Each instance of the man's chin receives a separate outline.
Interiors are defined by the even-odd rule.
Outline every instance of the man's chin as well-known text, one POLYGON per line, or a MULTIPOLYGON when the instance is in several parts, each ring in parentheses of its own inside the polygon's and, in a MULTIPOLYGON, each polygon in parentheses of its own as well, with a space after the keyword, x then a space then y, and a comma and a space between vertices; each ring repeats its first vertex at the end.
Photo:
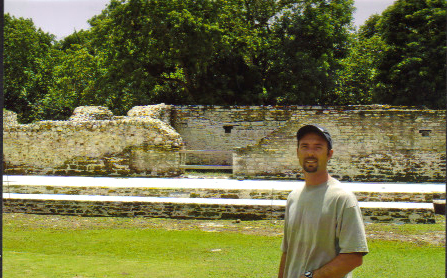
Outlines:
POLYGON ((303 170, 307 173, 313 173, 317 172, 318 168, 316 167, 303 167, 303 170))

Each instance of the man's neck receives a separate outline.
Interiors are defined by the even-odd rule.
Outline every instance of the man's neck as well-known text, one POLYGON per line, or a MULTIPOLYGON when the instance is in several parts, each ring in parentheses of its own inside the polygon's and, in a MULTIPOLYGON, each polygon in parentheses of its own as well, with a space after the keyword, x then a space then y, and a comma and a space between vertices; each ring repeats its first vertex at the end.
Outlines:
POLYGON ((305 185, 308 186, 314 186, 327 182, 331 177, 328 172, 320 173, 306 173, 305 171, 304 175, 305 181, 305 185))

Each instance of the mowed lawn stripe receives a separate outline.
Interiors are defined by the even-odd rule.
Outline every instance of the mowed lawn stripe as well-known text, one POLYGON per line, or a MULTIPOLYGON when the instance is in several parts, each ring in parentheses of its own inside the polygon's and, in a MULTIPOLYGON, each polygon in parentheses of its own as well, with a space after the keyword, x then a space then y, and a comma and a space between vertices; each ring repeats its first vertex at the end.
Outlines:
POLYGON ((8 277, 23 277, 24 273, 37 277, 106 277, 122 277, 121 273, 128 273, 129 277, 273 277, 276 272, 277 259, 280 254, 280 237, 274 237, 247 235, 231 233, 213 233, 198 231, 169 231, 157 229, 117 230, 110 230, 103 229, 90 231, 64 231, 44 230, 4 232, 4 270, 8 277))
MULTIPOLYGON (((187 221, 159 219, 93 218, 24 215, 20 214, 11 215, 5 214, 3 226, 3 277, 21 278, 26 277, 58 278, 105 277, 215 277, 219 278, 236 277, 276 277, 280 255, 281 235, 278 231, 277 222, 253 221, 234 224, 229 221, 187 221), (197 228, 202 226, 213 231, 219 227, 237 225, 238 231, 205 232, 197 228), (270 235, 256 235, 241 233, 245 230, 260 231, 271 230, 270 235), (179 228, 189 228, 186 230, 176 230, 179 228)), ((389 277, 444 277, 445 261, 445 247, 415 241, 411 242, 369 239, 370 254, 365 257, 363 266, 355 270, 355 277, 366 278, 389 277)), ((445 234, 443 220, 439 224, 421 225, 411 225, 373 224, 367 225, 368 232, 374 234, 393 234, 406 238, 419 237, 428 233, 445 234)))

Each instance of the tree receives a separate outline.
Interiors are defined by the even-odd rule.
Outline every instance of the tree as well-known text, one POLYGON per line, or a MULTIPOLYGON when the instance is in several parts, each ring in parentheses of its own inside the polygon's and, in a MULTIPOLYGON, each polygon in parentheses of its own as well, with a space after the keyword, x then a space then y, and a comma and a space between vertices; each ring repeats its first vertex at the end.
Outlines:
POLYGON ((322 0, 314 0, 310 1, 295 1, 280 17, 275 25, 276 33, 281 42, 276 46, 278 50, 271 76, 269 91, 273 91, 276 98, 284 103, 292 103, 305 105, 314 104, 329 104, 331 100, 330 94, 335 83, 335 72, 340 66, 339 62, 347 53, 347 42, 352 19, 353 1, 343 0, 326 1, 322 0))
POLYGON ((369 25, 368 22, 357 32, 352 34, 351 39, 348 56, 341 60, 341 67, 337 72, 336 86, 334 88, 334 94, 333 103, 339 105, 361 105, 372 104, 375 99, 375 91, 378 89, 377 84, 377 66, 381 61, 386 50, 387 46, 378 34, 371 33, 371 28, 375 25, 369 25))
MULTIPOLYGON (((341 61, 347 54, 347 43, 353 8, 353 0, 286 0, 173 0, 169 1, 145 0, 112 0, 103 12, 89 20, 91 30, 77 32, 54 44, 50 43, 42 52, 42 58, 36 58, 28 53, 22 55, 39 65, 34 71, 34 81, 17 86, 26 92, 33 92, 36 96, 15 93, 10 95, 25 100, 27 106, 19 109, 31 112, 28 118, 43 118, 66 119, 74 108, 81 105, 101 105, 109 107, 116 115, 124 115, 132 106, 160 102, 175 104, 219 104, 223 105, 296 104, 329 104, 334 98, 333 89, 336 84, 336 74, 342 65, 341 61), (35 84, 43 84, 41 89, 35 84)), ((16 71, 27 69, 27 63, 18 62, 16 71)), ((20 33, 20 40, 26 40, 26 34, 20 33)))
POLYGON ((4 17, 4 100, 5 108, 18 113, 19 121, 26 123, 36 119, 35 114, 36 108, 35 103, 47 93, 52 80, 51 68, 52 69, 51 59, 48 55, 54 41, 54 36, 36 28, 31 19, 16 18, 7 13, 4 17))
POLYGON ((269 51, 274 48, 270 41, 269 20, 277 13, 275 0, 266 1, 250 0, 245 1, 231 0, 212 1, 208 0, 194 1, 135 1, 125 2, 112 1, 106 10, 100 15, 90 20, 92 27, 92 44, 95 49, 100 49, 105 55, 108 67, 106 76, 100 81, 103 85, 98 87, 116 92, 116 99, 120 99, 125 95, 132 105, 158 101, 188 104, 250 104, 262 102, 263 85, 269 62, 269 51))
POLYGON ((218 45, 219 29, 215 22, 218 7, 210 1, 150 1, 136 0, 127 2, 112 1, 102 14, 91 19, 92 31, 92 47, 104 54, 104 61, 107 65, 107 71, 98 82, 101 94, 107 96, 106 103, 112 110, 122 113, 132 106, 160 100, 173 103, 195 103, 194 93, 199 89, 198 73, 206 72, 208 66, 212 61, 215 46, 218 45))
POLYGON ((126 2, 114 1, 99 15, 90 20, 92 27, 92 47, 103 52, 108 72, 98 81, 101 94, 107 95, 112 109, 122 110, 130 106, 157 101, 188 104, 277 104, 279 99, 290 103, 307 104, 327 102, 329 89, 334 85, 335 71, 339 65, 339 61, 346 53, 346 40, 352 16, 353 5, 351 0, 336 0, 330 1, 316 0, 304 2, 300 1, 220 0, 150 1, 135 0, 126 2))
POLYGON ((95 105, 102 106, 105 100, 101 94, 97 94, 97 90, 95 81, 100 77, 103 67, 101 59, 101 55, 92 55, 86 47, 74 43, 69 45, 65 44, 65 51, 56 49, 52 49, 52 53, 54 54, 53 83, 46 94, 42 98, 37 101, 38 110, 36 112, 38 118, 47 119, 65 120, 69 118, 75 108, 81 106, 95 105))
POLYGON ((394 4, 384 11, 378 24, 378 31, 382 39, 388 46, 378 67, 378 74, 377 79, 380 90, 377 90, 377 102, 399 105, 423 105, 433 108, 445 108, 446 82, 445 78, 446 70, 446 27, 445 22, 447 5, 445 0, 398 0, 394 4))
POLYGON ((378 24, 379 24, 381 17, 381 16, 377 14, 374 14, 369 17, 359 29, 357 33, 359 34, 359 39, 368 39, 375 35, 379 34, 378 28, 379 28, 378 24))

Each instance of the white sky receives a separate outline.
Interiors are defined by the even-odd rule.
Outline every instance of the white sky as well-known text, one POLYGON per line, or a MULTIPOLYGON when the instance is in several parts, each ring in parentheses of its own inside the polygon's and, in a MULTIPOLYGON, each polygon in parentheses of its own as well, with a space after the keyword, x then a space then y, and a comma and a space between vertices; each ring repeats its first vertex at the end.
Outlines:
MULTIPOLYGON (((73 33, 75 30, 88 29, 89 27, 87 20, 101 12, 105 7, 109 0, 4 0, 4 12, 9 13, 16 17, 31 18, 36 27, 40 28, 45 32, 56 35, 56 39, 61 39, 66 36, 73 33)), ((371 15, 377 13, 379 14, 396 0, 355 0, 355 6, 357 9, 354 15, 354 25, 358 27, 371 15)))

